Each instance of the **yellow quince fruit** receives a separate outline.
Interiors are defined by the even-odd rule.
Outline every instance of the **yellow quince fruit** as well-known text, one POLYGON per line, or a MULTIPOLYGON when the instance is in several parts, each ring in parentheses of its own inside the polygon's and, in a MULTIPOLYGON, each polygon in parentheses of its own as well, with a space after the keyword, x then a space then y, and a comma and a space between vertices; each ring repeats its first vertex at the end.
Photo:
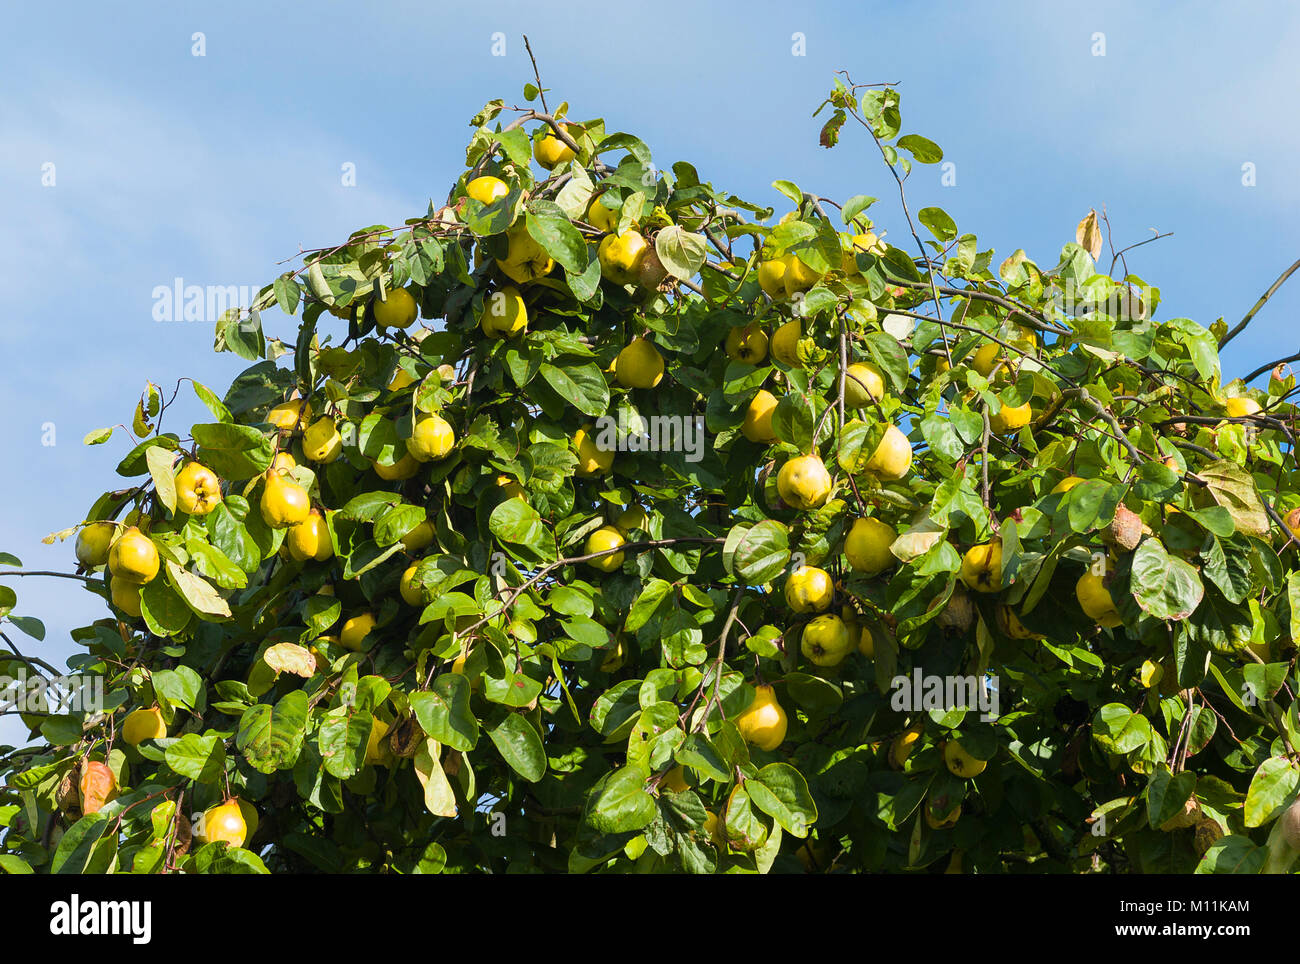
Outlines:
POLYGON ((306 520, 310 510, 310 500, 308 492, 284 473, 267 471, 260 503, 260 512, 267 525, 278 529, 296 525, 306 520))
POLYGON ((775 696, 774 688, 770 685, 756 686, 753 700, 735 719, 735 724, 746 741, 766 751, 774 750, 784 741, 788 726, 788 717, 775 696))
POLYGON ((342 455, 342 439, 334 420, 328 416, 322 416, 310 425, 304 433, 302 442, 305 458, 319 464, 328 464, 337 460, 342 455))
POLYGON ((602 239, 598 247, 598 257, 603 277, 617 284, 633 284, 637 282, 641 268, 650 250, 650 245, 637 230, 629 230, 621 234, 611 234, 602 239))
POLYGON ((823 612, 831 605, 834 589, 832 579, 826 571, 817 567, 799 566, 787 578, 784 592, 787 603, 794 612, 801 613, 812 611, 823 612))
POLYGON ((152 540, 141 532, 139 528, 131 526, 111 545, 108 558, 108 567, 112 576, 141 586, 156 577, 160 567, 160 559, 157 549, 152 540))
POLYGON ((334 553, 332 541, 325 518, 318 509, 312 508, 304 520, 291 527, 286 538, 286 543, 291 557, 298 561, 325 561, 332 557, 334 553))
POLYGON ((838 615, 826 614, 815 618, 804 627, 801 640, 801 653, 816 665, 822 667, 832 667, 841 663, 854 648, 855 642, 848 626, 838 615))
POLYGON ((778 472, 777 485, 780 496, 787 504, 806 511, 818 508, 825 503, 832 489, 830 474, 819 456, 810 454, 793 458, 787 461, 778 472))
POLYGON ((990 593, 999 591, 1002 587, 1002 553, 1000 540, 995 539, 987 543, 974 546, 965 552, 960 572, 961 578, 970 589, 980 592, 990 593))
POLYGON ((498 339, 511 338, 527 329, 528 321, 527 307, 521 294, 515 286, 506 286, 486 297, 483 311, 480 317, 480 327, 484 334, 491 338, 498 339))
POLYGON ((602 449, 597 446, 594 434, 596 430, 594 425, 589 424, 578 429, 573 438, 572 442, 578 457, 577 475, 584 476, 609 473, 614 461, 615 451, 602 449))
POLYGON ((656 387, 660 382, 664 373, 665 365, 664 358, 653 344, 643 337, 636 337, 620 351, 615 359, 614 368, 615 380, 624 388, 648 389, 656 387))
POLYGON ((732 327, 726 338, 724 349, 730 359, 758 366, 766 357, 768 348, 768 336, 755 322, 747 325, 732 327))
POLYGON ((212 470, 196 462, 190 461, 178 472, 175 478, 177 506, 181 511, 191 515, 205 515, 213 510, 222 500, 222 495, 219 478, 212 470))
POLYGON ((412 436, 407 442, 407 451, 412 458, 424 462, 442 459, 455 447, 455 434, 451 425, 438 414, 429 414, 418 419, 412 429, 412 436))
MULTIPOLYGON (((551 130, 547 128, 545 133, 534 140, 534 157, 541 166, 549 170, 573 160, 577 153, 551 130)), ((561 123, 557 125, 566 135, 573 137, 574 131, 568 123, 561 123)))
POLYGON ((776 438, 772 425, 773 414, 778 404, 777 399, 768 391, 760 389, 748 405, 741 426, 741 432, 751 442, 766 444, 773 442, 776 438))
POLYGON ((407 288, 395 288, 387 291, 385 298, 375 300, 372 307, 373 317, 379 326, 403 329, 410 327, 418 316, 418 304, 407 288))
MULTIPOLYGON (((604 525, 588 535, 584 548, 584 554, 589 555, 614 549, 626 545, 626 538, 620 529, 612 525, 604 525)), ((624 559, 624 552, 618 551, 588 561, 588 565, 604 572, 612 572, 621 567, 624 559)))
POLYGON ((844 550, 846 558, 853 569, 869 576, 873 576, 892 566, 896 561, 891 551, 891 546, 898 537, 893 527, 874 517, 868 517, 855 520, 845 540, 844 550))

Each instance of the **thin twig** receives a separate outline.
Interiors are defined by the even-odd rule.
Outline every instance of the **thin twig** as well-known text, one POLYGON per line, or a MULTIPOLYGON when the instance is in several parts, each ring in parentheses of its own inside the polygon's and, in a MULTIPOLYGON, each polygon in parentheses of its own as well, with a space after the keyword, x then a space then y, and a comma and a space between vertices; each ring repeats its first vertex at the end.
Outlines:
POLYGON ((466 635, 510 608, 520 595, 556 569, 622 552, 637 552, 679 544, 720 544, 726 542, 724 537, 679 537, 624 544, 597 552, 558 560, 545 566, 513 591, 497 610, 484 616, 466 629, 459 631, 459 635, 466 635))
POLYGON ((1292 274, 1300 268, 1300 260, 1298 260, 1284 271, 1263 295, 1257 301, 1238 324, 1226 334, 1219 344, 1220 350, 1236 337, 1244 329, 1263 306, 1292 274))
POLYGON ((1296 353, 1267 363, 1259 367, 1243 378, 1243 382, 1248 383, 1265 372, 1273 369, 1285 364, 1300 361, 1300 353, 1296 353))
POLYGON ((93 577, 76 574, 53 571, 11 570, 0 571, 0 578, 11 576, 44 576, 78 580, 88 583, 100 581, 93 577))
POLYGON ((539 93, 539 97, 544 111, 549 114, 550 112, 546 102, 544 91, 537 63, 530 46, 529 39, 525 33, 523 36, 525 47, 533 67, 539 93))

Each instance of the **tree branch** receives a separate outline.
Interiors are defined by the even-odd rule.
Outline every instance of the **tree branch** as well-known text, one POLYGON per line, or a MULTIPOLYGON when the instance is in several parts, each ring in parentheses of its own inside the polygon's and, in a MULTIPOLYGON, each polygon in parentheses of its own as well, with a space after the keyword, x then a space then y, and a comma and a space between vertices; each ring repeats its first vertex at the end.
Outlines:
POLYGON ((1298 260, 1284 271, 1270 287, 1257 301, 1238 324, 1226 334, 1219 344, 1220 350, 1241 333, 1257 313, 1289 277, 1300 268, 1300 260, 1298 260))
POLYGON ((528 37, 524 33, 523 38, 527 52, 533 67, 539 93, 539 97, 544 111, 549 114, 550 112, 546 102, 543 85, 540 78, 540 74, 536 60, 531 49, 528 37))

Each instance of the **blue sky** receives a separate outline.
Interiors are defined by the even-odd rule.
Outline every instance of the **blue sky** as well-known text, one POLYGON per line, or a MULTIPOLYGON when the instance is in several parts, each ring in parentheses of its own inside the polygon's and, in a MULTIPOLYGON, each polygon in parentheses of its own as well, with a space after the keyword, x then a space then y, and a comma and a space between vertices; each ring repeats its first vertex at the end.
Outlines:
MULTIPOLYGON (((211 352, 212 323, 156 323, 151 316, 155 285, 261 285, 298 249, 335 242, 353 228, 423 213, 428 197, 442 198, 462 166, 468 118, 492 97, 518 103, 531 71, 520 36, 528 33, 553 100, 568 99, 575 117, 605 116, 610 130, 633 130, 649 143, 661 168, 689 158, 704 177, 754 200, 779 203, 769 184, 779 177, 837 199, 864 192, 883 199, 873 212, 895 239, 905 233, 888 176, 870 144, 850 128, 836 151, 819 149, 813 110, 841 68, 861 82, 899 82, 905 128, 939 141, 956 170, 956 186, 940 186, 938 169, 919 167, 908 187, 913 209, 936 203, 1003 257, 1018 247, 1050 266, 1088 208, 1106 206, 1120 244, 1141 240, 1154 228, 1175 234, 1131 256, 1130 268, 1164 290, 1160 315, 1235 322, 1300 251, 1300 129, 1294 121, 1300 78, 1300 8, 1288 3, 837 3, 805 7, 767 2, 618 4, 231 3, 28 6, 10 7, 0 46, 4 95, 0 100, 0 264, 8 297, 0 338, 0 432, 7 469, 0 474, 0 549, 18 554, 29 568, 72 569, 72 545, 41 546, 44 535, 79 521, 95 495, 120 481, 113 471, 126 442, 86 449, 79 440, 90 429, 127 420, 147 378, 169 389, 184 375, 222 391, 243 363, 211 352), (345 162, 356 165, 356 187, 340 184, 345 162), (1242 186, 1244 163, 1255 165, 1257 185, 1242 186), (492 56, 495 33, 505 36, 506 56, 492 56), (203 33, 205 56, 192 56, 194 33, 203 33), (54 164, 55 186, 41 185, 46 164, 54 164), (791 55, 796 32, 804 35, 804 56, 791 55)), ((59 663, 72 650, 67 631, 103 614, 95 599, 69 580, 18 581, 20 611, 44 618, 51 635, 26 649, 59 663)), ((1295 349, 1300 279, 1291 282, 1225 355, 1226 371, 1242 373, 1295 349)), ((173 425, 205 417, 185 389, 173 425)), ((0 740, 15 734, 0 718, 0 740)))

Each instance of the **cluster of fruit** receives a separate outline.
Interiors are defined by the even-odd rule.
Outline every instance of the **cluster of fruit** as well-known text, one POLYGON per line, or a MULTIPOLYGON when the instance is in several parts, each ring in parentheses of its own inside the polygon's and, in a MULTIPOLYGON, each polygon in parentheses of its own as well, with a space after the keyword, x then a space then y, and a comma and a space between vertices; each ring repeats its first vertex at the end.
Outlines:
MULTIPOLYGON (((195 827, 183 813, 174 814, 174 849, 177 854, 186 854, 193 839, 202 844, 223 842, 232 847, 242 847, 256 830, 259 818, 255 806, 232 795, 202 812, 195 827)), ((109 764, 100 760, 88 759, 81 762, 67 775, 59 792, 60 804, 66 812, 88 815, 97 813, 118 796, 120 791, 118 776, 109 764)), ((168 735, 168 726, 158 705, 130 711, 124 718, 119 735, 123 743, 135 747, 148 740, 165 739, 168 735)))

